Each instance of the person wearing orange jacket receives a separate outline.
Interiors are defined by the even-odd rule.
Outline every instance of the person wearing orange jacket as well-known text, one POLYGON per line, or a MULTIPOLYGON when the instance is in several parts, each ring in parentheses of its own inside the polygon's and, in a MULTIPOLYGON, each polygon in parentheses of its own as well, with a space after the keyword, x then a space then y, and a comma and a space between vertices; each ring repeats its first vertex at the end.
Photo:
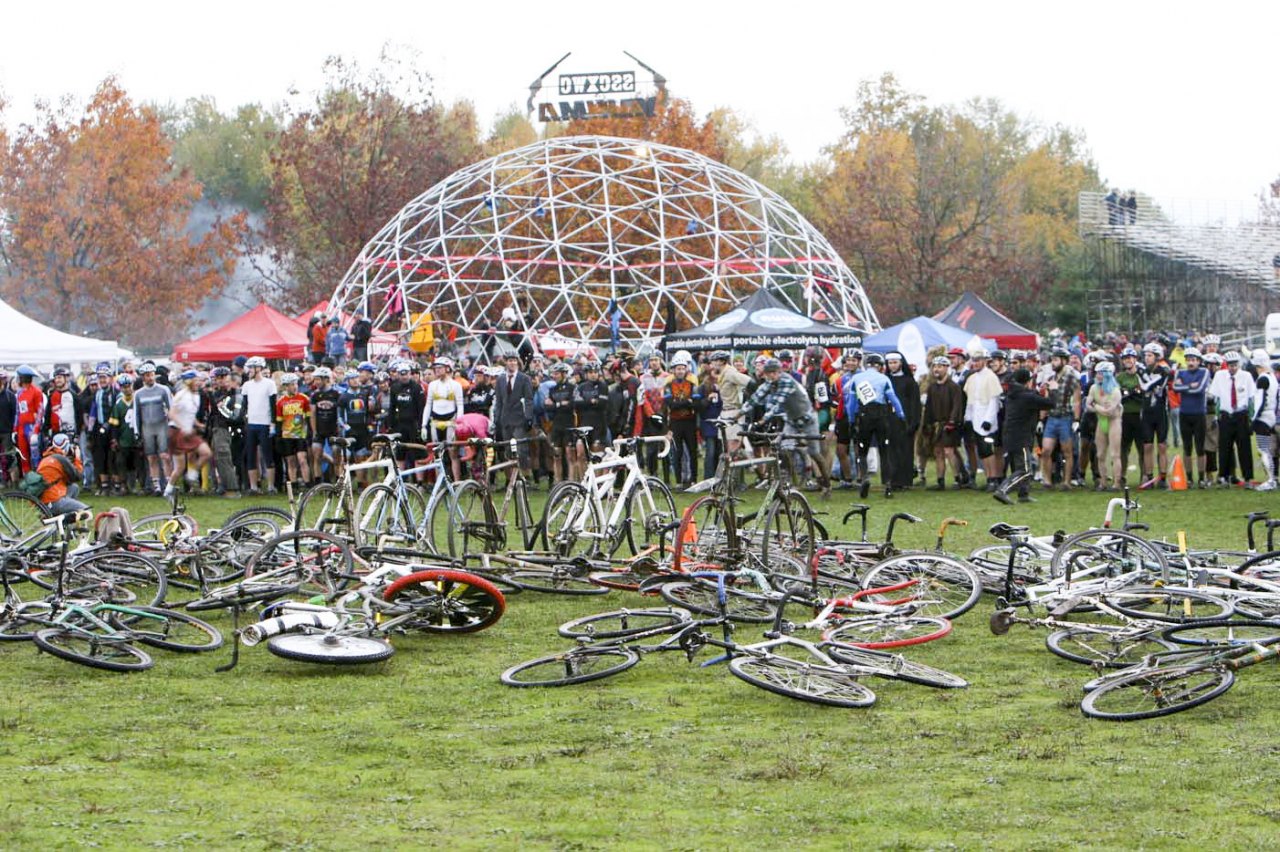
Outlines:
POLYGON ((51 445, 40 461, 37 470, 47 483, 46 488, 39 500, 55 515, 69 514, 89 507, 77 499, 83 475, 83 464, 75 452, 75 446, 67 433, 55 433, 51 445))

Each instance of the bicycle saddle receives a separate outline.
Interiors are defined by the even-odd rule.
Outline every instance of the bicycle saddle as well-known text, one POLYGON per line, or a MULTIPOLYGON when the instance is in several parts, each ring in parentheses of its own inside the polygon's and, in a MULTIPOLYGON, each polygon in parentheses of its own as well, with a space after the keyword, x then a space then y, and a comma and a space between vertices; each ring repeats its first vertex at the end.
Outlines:
POLYGON ((576 434, 585 435, 590 434, 594 431, 594 427, 570 427, 565 430, 576 434))
POLYGON ((1029 531, 1029 526, 1016 526, 1001 522, 991 526, 988 531, 991 536, 1001 539, 1007 539, 1013 536, 1021 535, 1029 531))
POLYGON ((346 447, 350 447, 356 443, 355 439, 342 437, 329 438, 330 443, 337 446, 346 447))
POLYGON ((387 434, 376 435, 371 439, 371 443, 388 443, 397 441, 402 437, 401 433, 385 433, 387 434))

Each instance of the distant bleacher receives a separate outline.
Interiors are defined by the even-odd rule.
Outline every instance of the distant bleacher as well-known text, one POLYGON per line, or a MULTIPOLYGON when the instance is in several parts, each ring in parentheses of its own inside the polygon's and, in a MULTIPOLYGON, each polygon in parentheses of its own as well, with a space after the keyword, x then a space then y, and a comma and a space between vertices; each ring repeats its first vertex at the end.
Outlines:
POLYGON ((1280 294, 1280 269, 1275 265, 1280 259, 1280 226, 1264 224, 1184 224, 1173 220, 1148 197, 1138 194, 1136 210, 1124 208, 1114 209, 1106 200, 1106 192, 1080 192, 1079 197, 1079 228, 1081 236, 1113 240, 1144 252, 1178 261, 1209 272, 1224 275, 1280 294))

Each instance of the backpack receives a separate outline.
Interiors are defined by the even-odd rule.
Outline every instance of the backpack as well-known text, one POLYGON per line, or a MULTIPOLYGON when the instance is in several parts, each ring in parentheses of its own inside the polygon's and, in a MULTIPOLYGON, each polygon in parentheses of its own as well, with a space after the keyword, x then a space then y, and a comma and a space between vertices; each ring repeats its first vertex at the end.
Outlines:
POLYGON ((19 490, 39 501, 49 484, 38 471, 32 470, 25 474, 19 482, 18 485, 19 490))

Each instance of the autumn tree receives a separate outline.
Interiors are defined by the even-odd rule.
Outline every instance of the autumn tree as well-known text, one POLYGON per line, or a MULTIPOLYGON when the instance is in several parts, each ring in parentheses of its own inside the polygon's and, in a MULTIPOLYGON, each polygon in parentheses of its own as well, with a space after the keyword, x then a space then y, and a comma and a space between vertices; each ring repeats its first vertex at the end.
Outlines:
POLYGON ((1075 215, 1077 193, 1098 183, 1078 134, 1059 128, 1044 129, 1021 119, 992 100, 974 100, 960 106, 929 106, 887 74, 860 86, 856 106, 843 111, 847 133, 830 151, 830 167, 815 191, 815 218, 872 293, 885 321, 895 321, 922 313, 933 313, 963 289, 999 295, 1002 306, 1022 308, 1025 319, 1057 281, 1056 259, 1076 246, 1075 215))
POLYGON ((644 140, 692 150, 718 161, 724 162, 725 153, 712 115, 699 119, 690 101, 665 95, 657 98, 653 116, 638 116, 574 119, 565 126, 565 135, 597 135, 644 140))
POLYGON ((220 219, 198 239, 188 232, 189 213, 201 197, 201 186, 184 171, 174 171, 169 144, 155 110, 135 105, 113 77, 103 81, 80 116, 68 101, 56 107, 41 105, 37 124, 20 127, 8 150, 8 158, 0 178, 0 206, 5 222, 0 234, 6 274, 0 287, 7 301, 57 328, 114 337, 135 346, 165 346, 184 333, 191 316, 205 298, 222 290, 233 270, 244 225, 242 216, 220 219))
POLYGON ((337 57, 326 62, 327 86, 307 108, 286 108, 282 129, 271 155, 271 182, 265 232, 266 245, 278 272, 269 275, 262 296, 296 310, 330 296, 366 242, 408 202, 457 169, 480 158, 483 153, 474 111, 466 102, 443 108, 432 96, 428 76, 384 54, 376 71, 369 74, 337 57))
POLYGON ((182 107, 168 111, 165 123, 166 132, 173 140, 173 160, 178 167, 187 169, 202 185, 204 198, 212 203, 233 206, 251 211, 263 211, 271 182, 271 152, 279 131, 277 115, 258 104, 243 104, 232 114, 223 114, 212 97, 190 98, 182 107))

